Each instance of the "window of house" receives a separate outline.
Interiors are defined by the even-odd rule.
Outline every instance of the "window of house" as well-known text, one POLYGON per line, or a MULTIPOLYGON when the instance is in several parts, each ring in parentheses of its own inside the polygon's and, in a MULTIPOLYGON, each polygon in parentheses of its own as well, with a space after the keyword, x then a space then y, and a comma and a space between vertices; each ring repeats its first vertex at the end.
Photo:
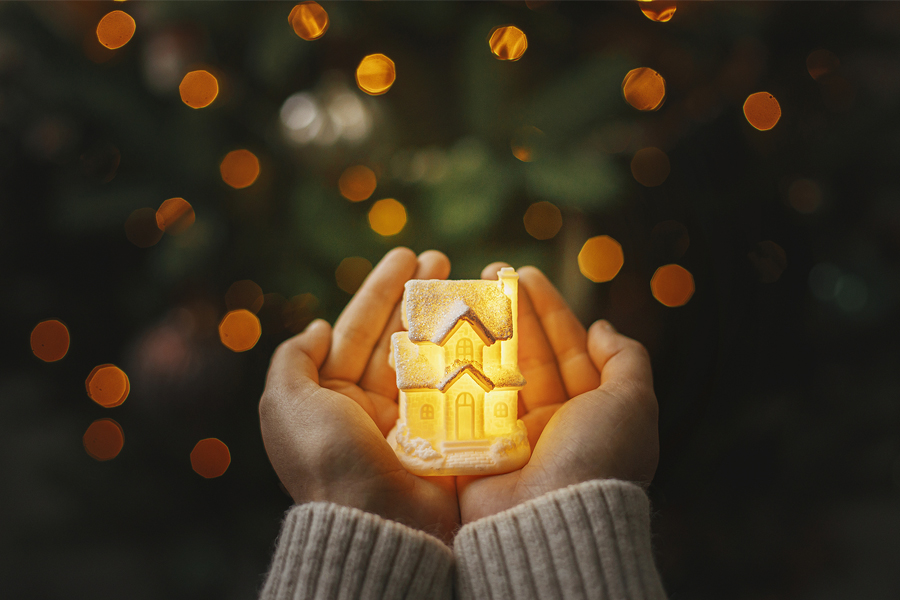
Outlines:
POLYGON ((432 405, 428 404, 423 404, 420 410, 420 418, 423 420, 434 419, 434 409, 432 405))
POLYGON ((456 359, 464 361, 473 361, 474 351, 473 344, 471 340, 467 338, 462 338, 457 342, 456 351, 456 359))
POLYGON ((497 417, 504 418, 508 416, 508 408, 506 403, 502 402, 498 402, 494 408, 494 416, 497 417))

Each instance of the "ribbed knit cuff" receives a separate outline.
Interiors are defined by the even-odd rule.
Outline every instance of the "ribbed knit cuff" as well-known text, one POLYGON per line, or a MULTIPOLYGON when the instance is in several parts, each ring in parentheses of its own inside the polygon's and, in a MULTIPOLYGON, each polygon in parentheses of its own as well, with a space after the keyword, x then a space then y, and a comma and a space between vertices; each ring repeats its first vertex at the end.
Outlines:
POLYGON ((552 492, 506 511, 464 526, 456 537, 454 545, 459 598, 524 599, 560 599, 585 598, 635 600, 660 600, 666 598, 654 564, 650 542, 649 501, 642 489, 631 483, 615 480, 594 480, 552 492))
POLYGON ((329 503, 317 502, 296 506, 287 513, 260 599, 275 600, 318 598, 356 599, 451 598, 453 557, 451 550, 437 539, 424 533, 360 510, 329 503))

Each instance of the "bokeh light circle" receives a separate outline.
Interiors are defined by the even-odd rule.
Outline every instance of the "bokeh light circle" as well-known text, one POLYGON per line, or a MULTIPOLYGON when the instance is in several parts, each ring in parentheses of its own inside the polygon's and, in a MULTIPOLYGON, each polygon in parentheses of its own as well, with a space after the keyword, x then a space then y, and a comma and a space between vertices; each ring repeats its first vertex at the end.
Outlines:
POLYGON ((778 122, 782 113, 779 103, 774 96, 767 92, 759 92, 749 95, 743 106, 743 111, 748 122, 755 128, 762 131, 771 130, 778 122))
POLYGON ((637 151, 631 161, 631 171, 636 181, 647 187, 655 187, 660 185, 665 182, 670 173, 670 163, 667 155, 660 149, 653 147, 648 147, 637 151))
POLYGON ((659 109, 665 100, 666 90, 664 78, 653 69, 642 67, 628 71, 622 83, 622 89, 625 100, 636 109, 643 111, 654 111, 659 109))
POLYGON ((96 403, 106 408, 112 408, 121 405, 127 398, 130 392, 130 382, 126 373, 118 367, 112 364, 104 364, 94 367, 86 379, 85 384, 88 396, 96 403))
POLYGON ((373 205, 368 214, 368 218, 371 228, 377 233, 383 236, 391 236, 400 232, 404 227, 407 221, 407 214, 405 208, 401 203, 394 199, 389 198, 378 201, 373 205))
POLYGON ((386 93, 394 83, 396 78, 396 71, 394 62, 384 54, 372 54, 363 58, 356 70, 356 81, 359 88, 370 95, 380 95, 386 93))
POLYGON ((651 290, 653 295, 659 302, 668 307, 677 307, 682 306, 688 302, 694 293, 695 289, 694 278, 688 270, 676 264, 670 264, 658 268, 651 279, 651 290))
POLYGON ((223 180, 226 184, 236 189, 243 189, 253 184, 258 178, 260 171, 260 164, 258 159, 251 151, 244 149, 239 149, 230 152, 225 156, 220 165, 220 173, 223 180))
POLYGON ((144 207, 136 210, 132 212, 126 221, 124 227, 127 239, 136 246, 142 248, 147 248, 154 245, 160 240, 164 233, 159 227, 157 220, 157 211, 148 207, 144 207))
POLYGON ((811 52, 808 56, 806 61, 807 69, 810 75, 814 80, 818 80, 827 75, 835 73, 840 66, 840 59, 832 52, 825 49, 818 49, 811 52))
POLYGON ((343 259, 335 271, 335 277, 338 287, 347 293, 352 294, 356 292, 373 267, 372 263, 365 258, 353 256, 343 259))
POLYGON ((621 245, 614 239, 607 235, 591 237, 584 244, 578 256, 578 263, 581 273, 590 280, 598 283, 611 281, 617 275, 624 263, 624 256, 621 245))
POLYGON ((264 296, 261 287, 253 281, 248 279, 234 282, 229 288, 225 295, 225 303, 229 311, 241 309, 245 309, 255 314, 259 312, 264 303, 264 296))
POLYGON ((288 20, 294 31, 301 38, 308 41, 315 40, 323 36, 328 29, 330 23, 328 15, 324 8, 316 2, 312 1, 308 1, 295 5, 289 14, 288 20))
POLYGON ((531 162, 537 159, 539 152, 539 147, 544 137, 544 133, 539 129, 533 126, 524 126, 517 129, 510 142, 511 151, 515 158, 523 162, 531 162))
POLYGON ((252 312, 246 309, 236 309, 228 312, 223 318, 218 327, 220 340, 226 347, 235 352, 243 352, 251 349, 255 346, 261 335, 261 325, 257 316, 252 312))
POLYGON ((553 204, 547 201, 541 201, 530 205, 525 214, 523 219, 526 230, 531 236, 539 240, 543 240, 550 239, 557 235, 563 223, 562 215, 560 209, 553 204))
POLYGON ((94 421, 83 434, 83 445, 87 454, 98 461, 108 461, 118 456, 124 446, 124 434, 121 426, 114 419, 105 418, 94 421))
POLYGON ((231 460, 230 452, 226 444, 216 438, 209 438, 198 441, 190 455, 192 469, 198 474, 207 479, 219 477, 223 475, 229 467, 231 460))
POLYGON ((38 358, 46 362, 54 362, 62 359, 67 353, 70 343, 70 335, 66 326, 58 320, 46 320, 37 324, 32 331, 30 338, 31 349, 38 358))
POLYGON ((677 8, 675 2, 671 0, 639 0, 639 5, 642 12, 648 19, 658 22, 667 22, 671 20, 675 13, 677 8))
POLYGON ((182 198, 177 197, 165 200, 156 212, 156 223, 158 228, 162 231, 171 235, 176 235, 185 231, 191 227, 195 220, 195 213, 191 204, 182 198))
POLYGON ((187 105, 195 109, 203 108, 210 105, 217 97, 219 89, 217 80, 212 74, 205 70, 195 70, 186 74, 179 86, 179 91, 182 101, 187 105))
POLYGON ((117 49, 127 44, 132 38, 136 29, 135 21, 131 16, 120 10, 114 10, 104 16, 98 24, 96 31, 98 41, 107 48, 112 49, 117 49))
POLYGON ((339 179, 338 184, 339 190, 343 197, 353 202, 358 202, 366 200, 374 193, 377 185, 377 179, 375 173, 368 167, 361 165, 357 165, 346 168, 339 179))
POLYGON ((526 34, 516 26, 510 25, 495 28, 490 35, 488 42, 492 53, 500 60, 513 61, 519 60, 523 55, 527 49, 528 44, 526 34))

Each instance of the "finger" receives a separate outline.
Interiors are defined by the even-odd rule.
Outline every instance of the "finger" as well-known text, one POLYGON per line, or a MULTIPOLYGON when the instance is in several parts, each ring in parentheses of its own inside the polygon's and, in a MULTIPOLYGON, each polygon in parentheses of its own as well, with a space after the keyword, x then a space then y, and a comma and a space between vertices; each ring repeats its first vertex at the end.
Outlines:
POLYGON ((601 386, 616 384, 635 386, 652 390, 653 384, 650 357, 643 345, 636 341, 618 333, 608 321, 600 320, 591 325, 588 335, 588 348, 590 356, 596 367, 601 373, 601 386))
POLYGON ((399 247, 389 251, 368 276, 335 323, 331 350, 321 370, 323 378, 338 379, 355 383, 360 380, 377 342, 402 294, 404 284, 414 273, 418 264, 415 254, 407 248, 399 247))
MULTIPOLYGON (((360 387, 367 391, 375 393, 393 400, 397 399, 396 374, 394 369, 390 367, 388 360, 391 350, 391 338, 392 334, 403 329, 400 315, 401 307, 398 303, 373 351, 365 372, 360 382, 360 387)), ((412 279, 446 279, 450 272, 450 261, 443 253, 433 250, 428 250, 419 255, 417 269, 412 279)))
POLYGON ((587 334, 583 326, 575 316, 557 289, 541 271, 531 266, 519 269, 521 285, 526 289, 546 335, 555 355, 556 362, 569 398, 599 387, 601 381, 600 373, 593 363, 587 349, 587 334))
POLYGON ((282 343, 276 350, 273 355, 267 376, 266 387, 271 388, 293 387, 300 383, 309 383, 319 386, 319 371, 328 354, 331 338, 331 327, 325 320, 317 319, 308 325, 305 330, 282 343))
MULTIPOLYGON (((528 411, 545 405, 563 402, 568 399, 552 348, 537 317, 527 289, 520 287, 518 298, 518 357, 519 367, 527 383, 519 393, 520 398, 528 411)), ((508 266, 504 263, 492 263, 481 272, 484 279, 496 279, 499 269, 508 266)))
POLYGON ((508 268, 512 266, 504 262, 495 262, 490 264, 484 268, 481 274, 481 279, 490 280, 497 280, 499 271, 503 268, 508 268))

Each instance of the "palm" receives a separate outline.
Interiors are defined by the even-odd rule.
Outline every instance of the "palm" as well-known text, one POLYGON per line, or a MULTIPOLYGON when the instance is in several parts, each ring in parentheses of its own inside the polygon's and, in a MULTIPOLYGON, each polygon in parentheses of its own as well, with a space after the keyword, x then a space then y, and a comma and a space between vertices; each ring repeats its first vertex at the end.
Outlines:
MULTIPOLYGON (((649 374, 649 365, 639 344, 608 332, 597 324, 587 333, 550 282, 536 269, 527 267, 520 270, 519 335, 519 365, 528 383, 520 393, 520 416, 526 425, 533 452, 529 463, 520 470, 496 476, 459 478, 458 487, 462 524, 491 515, 553 490, 591 479, 612 477, 649 483, 655 470, 658 445, 656 434, 656 403, 649 374), (609 344, 627 345, 620 348, 609 344)), ((502 265, 494 264, 485 269, 483 276, 492 277, 502 265)))
POLYGON ((261 408, 264 441, 273 465, 295 502, 326 500, 358 508, 425 530, 449 541, 460 520, 454 478, 420 478, 405 471, 384 437, 398 417, 396 378, 387 361, 390 335, 401 328, 398 304, 406 281, 411 278, 445 278, 449 272, 449 261, 438 252, 425 253, 419 260, 407 248, 391 251, 374 270, 337 321, 333 330, 323 321, 316 322, 303 333, 289 341, 275 354, 261 408))

